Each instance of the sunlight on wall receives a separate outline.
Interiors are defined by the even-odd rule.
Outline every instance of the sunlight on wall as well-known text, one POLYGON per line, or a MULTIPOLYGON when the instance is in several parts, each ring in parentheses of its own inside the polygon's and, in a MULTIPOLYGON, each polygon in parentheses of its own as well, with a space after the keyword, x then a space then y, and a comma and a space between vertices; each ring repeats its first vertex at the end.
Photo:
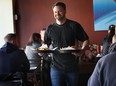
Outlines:
POLYGON ((11 33, 14 32, 13 19, 13 11, 12 4, 12 0, 0 0, 0 47, 3 45, 4 41, 3 37, 4 39, 4 37, 7 33, 11 33))

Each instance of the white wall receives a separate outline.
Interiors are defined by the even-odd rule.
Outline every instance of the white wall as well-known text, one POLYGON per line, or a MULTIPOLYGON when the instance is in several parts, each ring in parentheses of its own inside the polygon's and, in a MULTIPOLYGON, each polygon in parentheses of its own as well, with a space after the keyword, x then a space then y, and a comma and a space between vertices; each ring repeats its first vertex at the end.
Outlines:
POLYGON ((0 47, 3 45, 4 41, 3 37, 4 39, 4 37, 7 33, 11 33, 14 32, 13 18, 13 13, 12 0, 0 0, 0 47))

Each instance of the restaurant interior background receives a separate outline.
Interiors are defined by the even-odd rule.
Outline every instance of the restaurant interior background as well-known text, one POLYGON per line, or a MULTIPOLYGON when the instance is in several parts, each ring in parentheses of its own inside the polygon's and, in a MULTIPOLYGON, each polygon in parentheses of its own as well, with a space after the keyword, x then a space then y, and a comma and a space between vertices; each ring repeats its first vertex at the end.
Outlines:
MULTIPOLYGON (((26 45, 30 36, 33 32, 40 32, 41 29, 45 28, 50 24, 54 22, 55 20, 53 16, 52 10, 52 6, 57 0, 7 0, 10 1, 13 3, 13 17, 14 23, 13 27, 14 29, 13 31, 17 33, 18 39, 19 47, 24 48, 26 45)), ((60 0, 58 1, 63 1, 67 6, 67 18, 74 20, 80 23, 89 36, 90 40, 90 44, 95 44, 99 45, 101 44, 104 37, 107 33, 107 31, 94 31, 94 22, 93 5, 93 0, 60 0)), ((81 79, 79 79, 81 84, 80 86, 84 86, 83 84, 87 84, 82 82, 87 82, 87 81, 91 73, 92 72, 95 65, 96 64, 81 64, 79 67, 81 79)), ((0 27, 0 30, 4 32, 5 31, 4 28, 0 27)), ((6 1, 4 0, 0 0, 1 1, 6 1)), ((92 51, 94 51, 93 49, 92 51)))
MULTIPOLYGON (((15 0, 14 3, 14 15, 17 15, 19 19, 15 20, 15 25, 16 33, 18 34, 19 38, 19 43, 20 47, 25 47, 26 44, 28 40, 30 35, 34 32, 39 32, 42 28, 46 28, 49 24, 53 23, 55 20, 53 16, 52 10, 52 6, 57 0, 15 0)), ((107 31, 94 31, 94 23, 93 4, 93 0, 87 0, 89 1, 81 0, 59 0, 65 2, 67 6, 67 18, 74 20, 80 23, 83 27, 85 31, 86 31, 90 38, 90 44, 101 44, 102 41, 104 37, 107 33, 107 31)))

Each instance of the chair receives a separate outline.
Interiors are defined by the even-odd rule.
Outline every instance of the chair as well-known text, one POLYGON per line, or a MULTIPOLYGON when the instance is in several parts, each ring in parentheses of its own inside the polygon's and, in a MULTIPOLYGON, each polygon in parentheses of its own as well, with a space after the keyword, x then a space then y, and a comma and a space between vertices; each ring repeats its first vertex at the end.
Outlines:
POLYGON ((5 74, 0 74, 0 86, 23 86, 23 74, 18 72, 17 73, 13 73, 5 74))
MULTIPOLYGON (((49 67, 48 63, 46 62, 46 60, 44 60, 44 57, 41 57, 41 59, 39 60, 39 63, 37 67, 33 66, 30 67, 30 72, 28 72, 27 76, 29 81, 31 81, 34 84, 34 86, 48 86, 48 84, 51 84, 51 83, 49 83, 50 81, 48 80, 50 76, 48 76, 49 74, 48 74, 49 72, 48 72, 49 70, 48 70, 49 68, 48 67, 49 67)), ((28 61, 32 61, 30 62, 31 64, 36 64, 37 59, 36 61, 31 59, 31 60, 28 61)), ((50 86, 50 85, 49 86, 50 86)))
POLYGON ((27 79, 35 85, 33 86, 39 86, 40 84, 40 74, 41 62, 41 58, 40 60, 30 59, 29 58, 30 66, 30 70, 27 74, 27 79))

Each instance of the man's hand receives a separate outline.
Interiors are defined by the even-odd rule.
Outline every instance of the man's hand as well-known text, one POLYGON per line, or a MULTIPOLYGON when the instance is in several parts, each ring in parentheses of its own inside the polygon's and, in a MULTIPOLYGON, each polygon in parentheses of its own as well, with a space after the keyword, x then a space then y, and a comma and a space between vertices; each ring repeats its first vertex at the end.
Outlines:
POLYGON ((84 54, 86 52, 83 50, 81 50, 78 52, 71 53, 76 56, 80 56, 84 54))
POLYGON ((38 53, 39 56, 44 57, 49 55, 45 53, 38 53))

